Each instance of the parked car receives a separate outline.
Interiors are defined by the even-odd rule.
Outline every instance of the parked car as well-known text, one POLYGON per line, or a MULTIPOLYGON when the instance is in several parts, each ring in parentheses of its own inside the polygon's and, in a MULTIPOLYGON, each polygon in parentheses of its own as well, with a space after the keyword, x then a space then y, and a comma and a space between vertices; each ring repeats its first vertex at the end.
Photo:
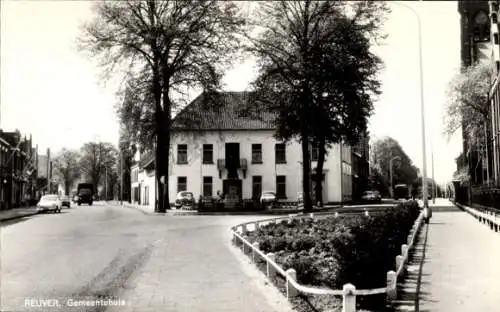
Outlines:
POLYGON ((71 204, 71 202, 69 196, 65 195, 63 195, 60 197, 61 203, 61 207, 65 207, 70 208, 71 204))
POLYGON ((188 206, 190 207, 194 206, 195 202, 193 193, 191 192, 186 191, 182 191, 177 194, 175 202, 175 208, 180 208, 184 206, 188 206))
POLYGON ((394 187, 394 198, 395 200, 402 199, 408 200, 411 196, 410 195, 410 190, 408 185, 404 184, 399 184, 394 187))
POLYGON ((381 201, 381 196, 379 192, 377 191, 365 191, 362 196, 362 200, 367 202, 371 202, 380 203, 381 201))
POLYGON ((277 201, 277 197, 275 192, 273 191, 265 191, 261 193, 260 201, 261 205, 265 206, 269 206, 272 207, 277 201))
POLYGON ((43 212, 56 212, 60 213, 62 204, 60 199, 58 195, 54 194, 49 194, 51 195, 46 195, 42 196, 40 200, 37 204, 36 206, 38 211, 43 212))

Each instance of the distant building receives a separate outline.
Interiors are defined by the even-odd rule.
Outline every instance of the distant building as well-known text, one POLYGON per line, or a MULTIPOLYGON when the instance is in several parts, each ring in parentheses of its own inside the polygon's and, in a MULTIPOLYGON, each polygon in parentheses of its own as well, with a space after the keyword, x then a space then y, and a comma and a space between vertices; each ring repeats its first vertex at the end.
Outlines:
POLYGON ((38 155, 37 167, 38 171, 37 190, 37 196, 39 197, 44 194, 53 193, 57 192, 57 187, 53 180, 53 161, 51 158, 51 152, 49 148, 48 148, 45 155, 38 155))
POLYGON ((16 130, 12 132, 5 132, 0 129, 0 144, 2 147, 1 164, 0 173, 2 182, 0 191, 1 205, 2 209, 14 208, 28 205, 32 203, 34 196, 34 182, 36 178, 36 173, 33 164, 36 158, 32 144, 32 139, 21 135, 20 131, 16 130))

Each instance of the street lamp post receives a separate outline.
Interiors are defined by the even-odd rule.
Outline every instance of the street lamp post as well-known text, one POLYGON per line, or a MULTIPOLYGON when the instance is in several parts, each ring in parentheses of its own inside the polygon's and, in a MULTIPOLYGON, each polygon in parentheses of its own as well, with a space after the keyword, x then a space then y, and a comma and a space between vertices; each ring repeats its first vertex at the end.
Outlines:
POLYGON ((104 199, 106 202, 107 198, 107 166, 105 166, 105 188, 104 199))
POLYGON ((434 163, 433 152, 433 148, 431 149, 431 153, 432 171, 432 200, 433 204, 435 204, 436 190, 436 185, 434 175, 434 163))
POLYGON ((407 8, 416 16, 418 29, 419 62, 420 82, 421 121, 422 141, 423 170, 422 171, 422 192, 423 198, 424 210, 426 214, 426 223, 432 215, 432 211, 429 207, 428 202, 427 177, 426 149, 425 126, 424 94, 423 71, 422 41, 422 30, 420 17, 418 13, 411 7, 405 4, 397 2, 391 2, 393 3, 407 8))
POLYGON ((390 182, 391 192, 391 196, 394 197, 394 193, 393 178, 393 165, 392 165, 394 160, 400 160, 402 159, 398 156, 395 156, 391 158, 389 163, 390 171, 390 182))

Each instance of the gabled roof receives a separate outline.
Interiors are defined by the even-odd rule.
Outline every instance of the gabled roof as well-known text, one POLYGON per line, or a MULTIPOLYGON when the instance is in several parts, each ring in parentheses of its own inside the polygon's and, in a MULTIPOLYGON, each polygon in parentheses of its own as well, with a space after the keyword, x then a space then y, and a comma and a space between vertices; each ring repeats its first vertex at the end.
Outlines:
POLYGON ((149 151, 141 155, 139 162, 139 168, 147 168, 145 167, 151 168, 151 166, 154 167, 155 154, 153 151, 149 151))
POLYGON ((274 124, 275 115, 269 112, 260 110, 257 114, 248 114, 248 109, 255 105, 255 93, 244 91, 242 92, 232 92, 202 93, 179 113, 174 119, 172 125, 172 130, 182 131, 183 130, 273 130, 276 128, 274 124))

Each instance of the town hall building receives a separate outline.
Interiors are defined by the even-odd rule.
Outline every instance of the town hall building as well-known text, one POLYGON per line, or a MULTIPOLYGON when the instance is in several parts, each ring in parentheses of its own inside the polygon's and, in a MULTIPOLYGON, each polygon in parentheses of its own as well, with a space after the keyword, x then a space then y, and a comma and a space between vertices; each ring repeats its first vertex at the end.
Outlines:
MULTIPOLYGON (((179 191, 191 191, 196 198, 214 196, 219 192, 227 197, 242 199, 259 199, 263 191, 274 191, 280 201, 296 201, 302 190, 302 155, 301 146, 295 139, 285 143, 274 137, 275 129, 272 113, 261 111, 258 116, 242 116, 241 112, 251 104, 253 92, 222 92, 217 95, 217 105, 213 105, 205 93, 201 94, 177 115, 173 120, 170 142, 169 177, 169 198, 173 203, 179 191)), ((323 185, 323 200, 326 204, 352 200, 352 154, 350 146, 335 144, 327 153, 324 164, 322 181, 323 185)), ((155 191, 154 170, 154 162, 151 153, 147 153, 137 158, 138 162, 132 169, 132 192, 136 194, 132 199, 138 203, 154 206, 155 191)), ((315 173, 318 154, 317 149, 311 148, 311 174, 315 173)))

